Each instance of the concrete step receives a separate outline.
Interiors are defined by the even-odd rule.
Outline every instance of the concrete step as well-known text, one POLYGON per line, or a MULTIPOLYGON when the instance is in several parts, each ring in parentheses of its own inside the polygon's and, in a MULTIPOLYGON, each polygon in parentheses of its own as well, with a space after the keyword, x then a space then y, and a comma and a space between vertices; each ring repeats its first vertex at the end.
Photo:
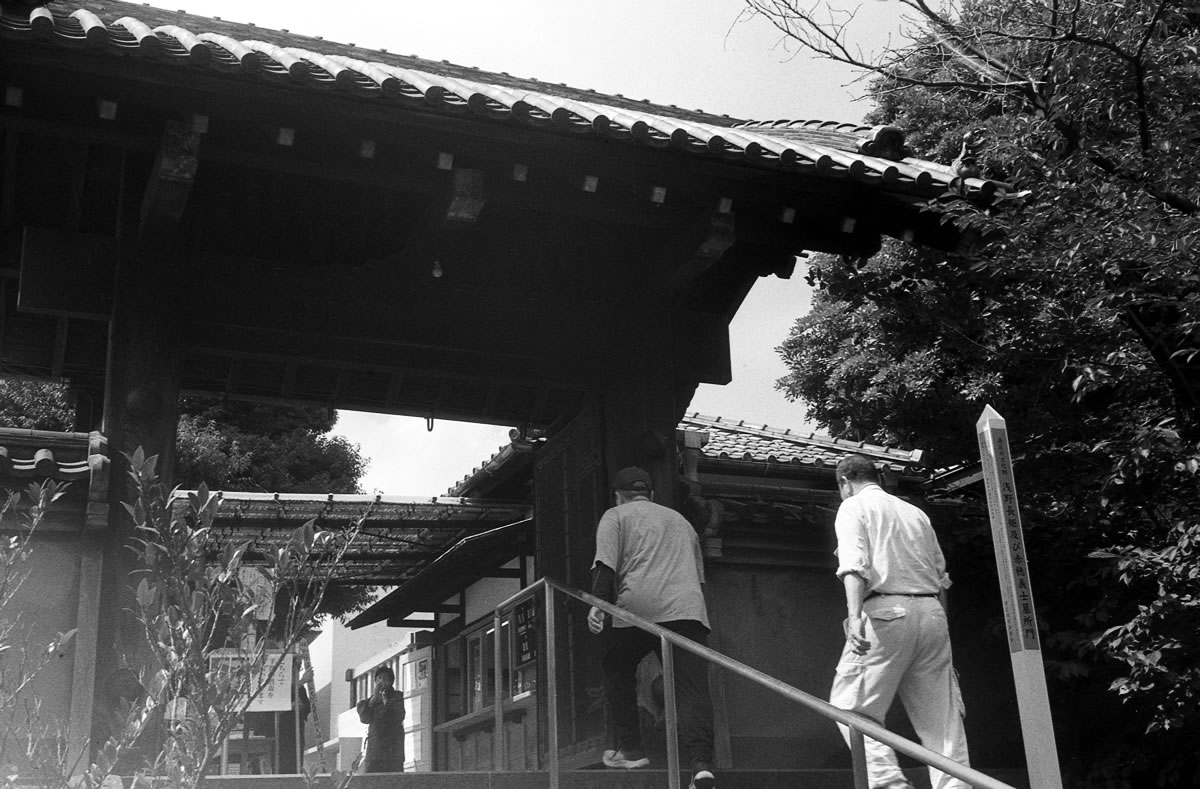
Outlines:
MULTIPOLYGON (((549 789, 549 775, 544 771, 528 772, 435 772, 392 774, 364 774, 354 776, 349 789, 549 789)), ((730 770, 717 771, 717 789, 853 789, 852 773, 848 770, 830 769, 796 770, 730 770)), ((667 771, 660 769, 633 770, 580 770, 562 772, 559 789, 668 789, 667 771)), ((225 776, 208 778, 210 789, 335 789, 325 776, 321 776, 313 787, 306 787, 303 777, 294 775, 262 775, 258 776, 225 776)), ((1011 770, 985 770, 989 775, 1017 787, 1027 787, 1023 772, 1011 770)), ((927 772, 922 769, 905 771, 917 789, 928 789, 927 772)), ((688 787, 690 774, 681 773, 681 787, 688 787)))

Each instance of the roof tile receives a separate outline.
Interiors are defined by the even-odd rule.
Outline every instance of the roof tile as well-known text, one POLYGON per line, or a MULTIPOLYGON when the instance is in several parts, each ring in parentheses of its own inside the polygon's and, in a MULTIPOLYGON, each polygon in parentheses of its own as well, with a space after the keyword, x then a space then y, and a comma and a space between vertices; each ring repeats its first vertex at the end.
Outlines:
POLYGON ((321 39, 116 1, 76 0, 67 9, 4 5, 0 20, 0 39, 44 40, 60 46, 86 46, 121 54, 132 52, 149 61, 217 70, 233 68, 265 78, 285 78, 299 86, 329 89, 396 102, 397 108, 459 114, 469 113, 491 120, 537 126, 549 125, 561 131, 656 147, 670 145, 695 156, 718 158, 750 166, 864 181, 886 190, 931 197, 956 184, 970 196, 991 200, 1005 185, 973 178, 958 185, 955 174, 943 165, 910 158, 897 161, 860 153, 871 128, 826 120, 747 122, 709 113, 664 106, 480 70, 339 44, 321 39))

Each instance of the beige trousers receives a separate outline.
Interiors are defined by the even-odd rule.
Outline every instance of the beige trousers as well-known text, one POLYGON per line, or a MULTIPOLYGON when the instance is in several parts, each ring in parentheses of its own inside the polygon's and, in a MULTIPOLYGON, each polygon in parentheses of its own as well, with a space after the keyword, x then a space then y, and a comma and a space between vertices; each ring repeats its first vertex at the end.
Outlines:
MULTIPOLYGON (((856 655, 847 644, 839 661, 829 701, 837 707, 862 713, 881 724, 897 694, 923 746, 965 765, 970 765, 963 720, 965 712, 953 664, 945 611, 936 597, 885 595, 867 599, 862 607, 867 618, 866 635, 872 646, 866 655, 856 655)), ((871 787, 885 787, 905 780, 893 749, 867 737, 865 743, 868 772, 871 787)), ((967 789, 968 785, 931 767, 930 778, 933 789, 967 789)), ((839 724, 844 738, 849 742, 849 730, 839 724)))

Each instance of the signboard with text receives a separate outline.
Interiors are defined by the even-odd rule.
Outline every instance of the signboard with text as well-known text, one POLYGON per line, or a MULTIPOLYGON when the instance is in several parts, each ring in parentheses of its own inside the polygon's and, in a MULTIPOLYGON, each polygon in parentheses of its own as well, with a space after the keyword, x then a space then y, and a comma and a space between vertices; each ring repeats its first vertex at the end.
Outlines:
POLYGON ((516 644, 516 663, 519 667, 537 659, 537 620, 535 600, 530 599, 517 604, 514 612, 516 644))
MULTIPOLYGON (((258 695, 250 703, 247 712, 277 712, 291 710, 293 706, 294 655, 290 653, 284 654, 277 651, 268 651, 257 670, 250 677, 250 689, 257 688, 263 681, 263 675, 279 664, 258 695)), ((239 671, 248 658, 236 650, 221 650, 209 656, 210 670, 239 671)))

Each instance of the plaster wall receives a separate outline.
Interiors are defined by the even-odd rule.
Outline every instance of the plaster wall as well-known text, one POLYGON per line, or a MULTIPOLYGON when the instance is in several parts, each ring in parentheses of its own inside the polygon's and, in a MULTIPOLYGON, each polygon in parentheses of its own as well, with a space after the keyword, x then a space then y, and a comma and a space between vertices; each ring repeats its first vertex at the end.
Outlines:
POLYGON ((15 623, 15 629, 8 638, 14 650, 4 656, 6 674, 19 670, 17 662, 23 658, 28 665, 47 660, 23 696, 25 700, 37 702, 40 724, 66 728, 69 719, 74 665, 73 643, 52 654, 47 655, 46 646, 60 634, 74 628, 78 614, 79 594, 80 538, 76 535, 45 532, 34 536, 28 561, 22 566, 27 575, 0 616, 2 620, 15 623))
MULTIPOLYGON (((706 592, 712 629, 711 644, 717 650, 815 696, 826 698, 843 638, 840 624, 845 601, 832 573, 823 569, 711 563, 707 569, 706 592)), ((813 768, 850 766, 842 740, 833 724, 752 682, 721 670, 714 679, 714 701, 719 709, 722 695, 726 709, 732 765, 760 768, 813 768)))
MULTIPOLYGON (((472 623, 482 617, 491 615, 495 605, 521 590, 524 585, 519 579, 505 578, 484 578, 467 588, 465 595, 465 623, 472 623)), ((518 569, 519 561, 514 559, 503 566, 504 569, 518 569)))
MULTIPOLYGON (((717 650, 819 698, 827 699, 843 642, 844 594, 831 567, 779 567, 710 563, 706 590, 713 629, 712 644, 717 650)), ((951 591, 949 610, 952 643, 967 711, 966 725, 973 764, 985 768, 1008 768, 1023 764, 1012 674, 1004 641, 981 625, 999 614, 1000 601, 993 591, 994 579, 960 577, 951 591)), ((779 769, 850 769, 849 753, 834 724, 748 681, 722 671, 713 686, 718 710, 722 694, 726 710, 732 766, 779 769)), ((918 739, 898 701, 885 720, 886 727, 910 739, 918 739)))

